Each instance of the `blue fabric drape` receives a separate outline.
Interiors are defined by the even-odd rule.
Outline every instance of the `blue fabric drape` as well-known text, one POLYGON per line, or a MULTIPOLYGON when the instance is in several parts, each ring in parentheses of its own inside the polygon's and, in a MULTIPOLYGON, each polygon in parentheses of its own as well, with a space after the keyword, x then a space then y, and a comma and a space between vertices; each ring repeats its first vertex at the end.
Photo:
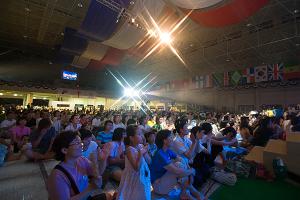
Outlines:
MULTIPOLYGON (((88 39, 97 41, 101 42, 106 40, 111 36, 118 26, 118 22, 117 21, 120 14, 120 13, 115 11, 110 8, 107 7, 100 3, 96 0, 92 0, 89 7, 86 15, 83 21, 79 30, 79 34, 83 35, 84 36, 88 39)), ((114 0, 116 3, 120 4, 123 8, 127 8, 129 6, 130 0, 114 0)))

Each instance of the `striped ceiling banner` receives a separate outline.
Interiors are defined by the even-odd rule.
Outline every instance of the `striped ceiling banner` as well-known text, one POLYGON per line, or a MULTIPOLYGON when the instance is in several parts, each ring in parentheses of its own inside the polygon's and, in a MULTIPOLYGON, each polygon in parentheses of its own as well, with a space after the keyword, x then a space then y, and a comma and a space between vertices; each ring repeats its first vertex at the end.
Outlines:
MULTIPOLYGON (((96 0, 91 0, 87 13, 83 21, 79 30, 79 33, 83 35, 89 39, 102 42, 110 38, 111 36, 118 26, 118 19, 120 15, 121 10, 116 11, 110 8, 109 8, 96 0)), ((128 8, 129 4, 130 4, 130 0, 113 0, 120 5, 124 8, 128 8)))
POLYGON ((120 64, 122 60, 125 55, 125 51, 117 49, 110 47, 107 51, 105 56, 100 60, 96 60, 92 59, 88 65, 89 70, 90 69, 93 69, 100 70, 104 68, 108 65, 109 66, 116 66, 120 64))
POLYGON ((101 42, 96 42, 90 41, 86 50, 83 52, 82 57, 84 57, 88 59, 91 59, 100 60, 105 56, 107 51, 109 47, 100 43, 101 42))
POLYGON ((179 7, 187 9, 198 9, 210 7, 215 5, 225 0, 169 0, 170 2, 179 7))
POLYGON ((90 59, 86 58, 82 56, 75 56, 71 65, 74 67, 80 68, 82 69, 86 68, 89 64, 90 63, 90 59))
MULTIPOLYGON (((194 10, 189 17, 197 23, 205 26, 212 27, 222 27, 238 23, 253 15, 256 12, 264 6, 270 1, 268 0, 232 0, 227 3, 219 7, 211 9, 205 10, 194 10)), ((183 10, 187 13, 191 11, 189 10, 183 10)))
MULTIPOLYGON (((138 27, 134 24, 129 21, 125 21, 125 22, 113 36, 109 39, 103 42, 103 44, 116 48, 125 50, 130 48, 134 46, 141 40, 144 38, 147 32, 146 31, 141 29, 141 26, 138 27)), ((130 11, 134 20, 137 19, 137 24, 139 20, 143 25, 144 20, 149 19, 148 15, 146 12, 146 8, 150 14, 154 19, 155 20, 157 20, 157 18, 161 12, 164 6, 164 2, 160 0, 137 0, 134 4, 134 5, 130 11)))

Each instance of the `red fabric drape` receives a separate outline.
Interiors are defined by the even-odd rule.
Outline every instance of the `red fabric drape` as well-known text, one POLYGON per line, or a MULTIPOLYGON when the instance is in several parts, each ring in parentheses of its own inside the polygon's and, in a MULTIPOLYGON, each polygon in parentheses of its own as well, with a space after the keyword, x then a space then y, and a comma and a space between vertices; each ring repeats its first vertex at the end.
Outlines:
MULTIPOLYGON (((252 15, 269 2, 269 0, 232 0, 226 4, 216 8, 207 10, 194 10, 190 16, 191 19, 195 21, 195 22, 205 26, 212 27, 223 27, 229 25, 236 24, 249 17, 252 15)), ((184 9, 184 10, 187 14, 190 10, 184 9)))

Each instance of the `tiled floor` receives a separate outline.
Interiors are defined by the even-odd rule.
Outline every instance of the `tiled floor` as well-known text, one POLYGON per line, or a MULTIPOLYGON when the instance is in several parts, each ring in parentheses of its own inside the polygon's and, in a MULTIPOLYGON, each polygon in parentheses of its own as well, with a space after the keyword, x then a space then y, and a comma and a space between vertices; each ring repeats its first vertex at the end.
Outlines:
MULTIPOLYGON (((45 184, 45 180, 50 173, 53 168, 58 162, 53 160, 45 161, 41 163, 35 163, 22 160, 4 163, 6 164, 2 167, 0 167, 0 200, 48 200, 47 192, 45 184)), ((207 187, 210 193, 220 186, 216 183, 213 188, 209 185, 205 186, 202 191, 203 193, 207 193, 207 187)), ((105 186, 105 191, 113 191, 116 189, 116 185, 109 183, 105 186)), ((161 196, 153 195, 151 199, 169 199, 165 196, 161 196)))

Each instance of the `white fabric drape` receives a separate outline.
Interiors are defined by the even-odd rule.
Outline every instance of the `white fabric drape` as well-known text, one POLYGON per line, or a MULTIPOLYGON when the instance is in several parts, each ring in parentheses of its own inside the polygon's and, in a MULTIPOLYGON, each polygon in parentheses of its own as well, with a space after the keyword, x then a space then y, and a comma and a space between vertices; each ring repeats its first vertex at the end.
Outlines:
MULTIPOLYGON (((126 21, 111 38, 103 42, 103 44, 116 48, 125 50, 130 48, 134 46, 146 35, 147 31, 140 28, 133 24, 131 24, 127 21, 126 21)), ((132 17, 137 19, 139 18, 143 18, 146 20, 150 19, 149 18, 147 14, 146 9, 148 10, 148 11, 154 19, 155 21, 159 17, 162 11, 165 4, 162 0, 137 0, 134 5, 131 11, 129 12, 133 14, 133 16, 132 17)))
POLYGON ((217 4, 225 0, 169 0, 170 2, 179 7, 189 9, 198 9, 205 8, 216 5, 217 4))
POLYGON ((83 53, 81 56, 88 59, 101 60, 105 55, 107 51, 108 47, 104 45, 99 42, 96 42, 90 41, 87 48, 83 53))

